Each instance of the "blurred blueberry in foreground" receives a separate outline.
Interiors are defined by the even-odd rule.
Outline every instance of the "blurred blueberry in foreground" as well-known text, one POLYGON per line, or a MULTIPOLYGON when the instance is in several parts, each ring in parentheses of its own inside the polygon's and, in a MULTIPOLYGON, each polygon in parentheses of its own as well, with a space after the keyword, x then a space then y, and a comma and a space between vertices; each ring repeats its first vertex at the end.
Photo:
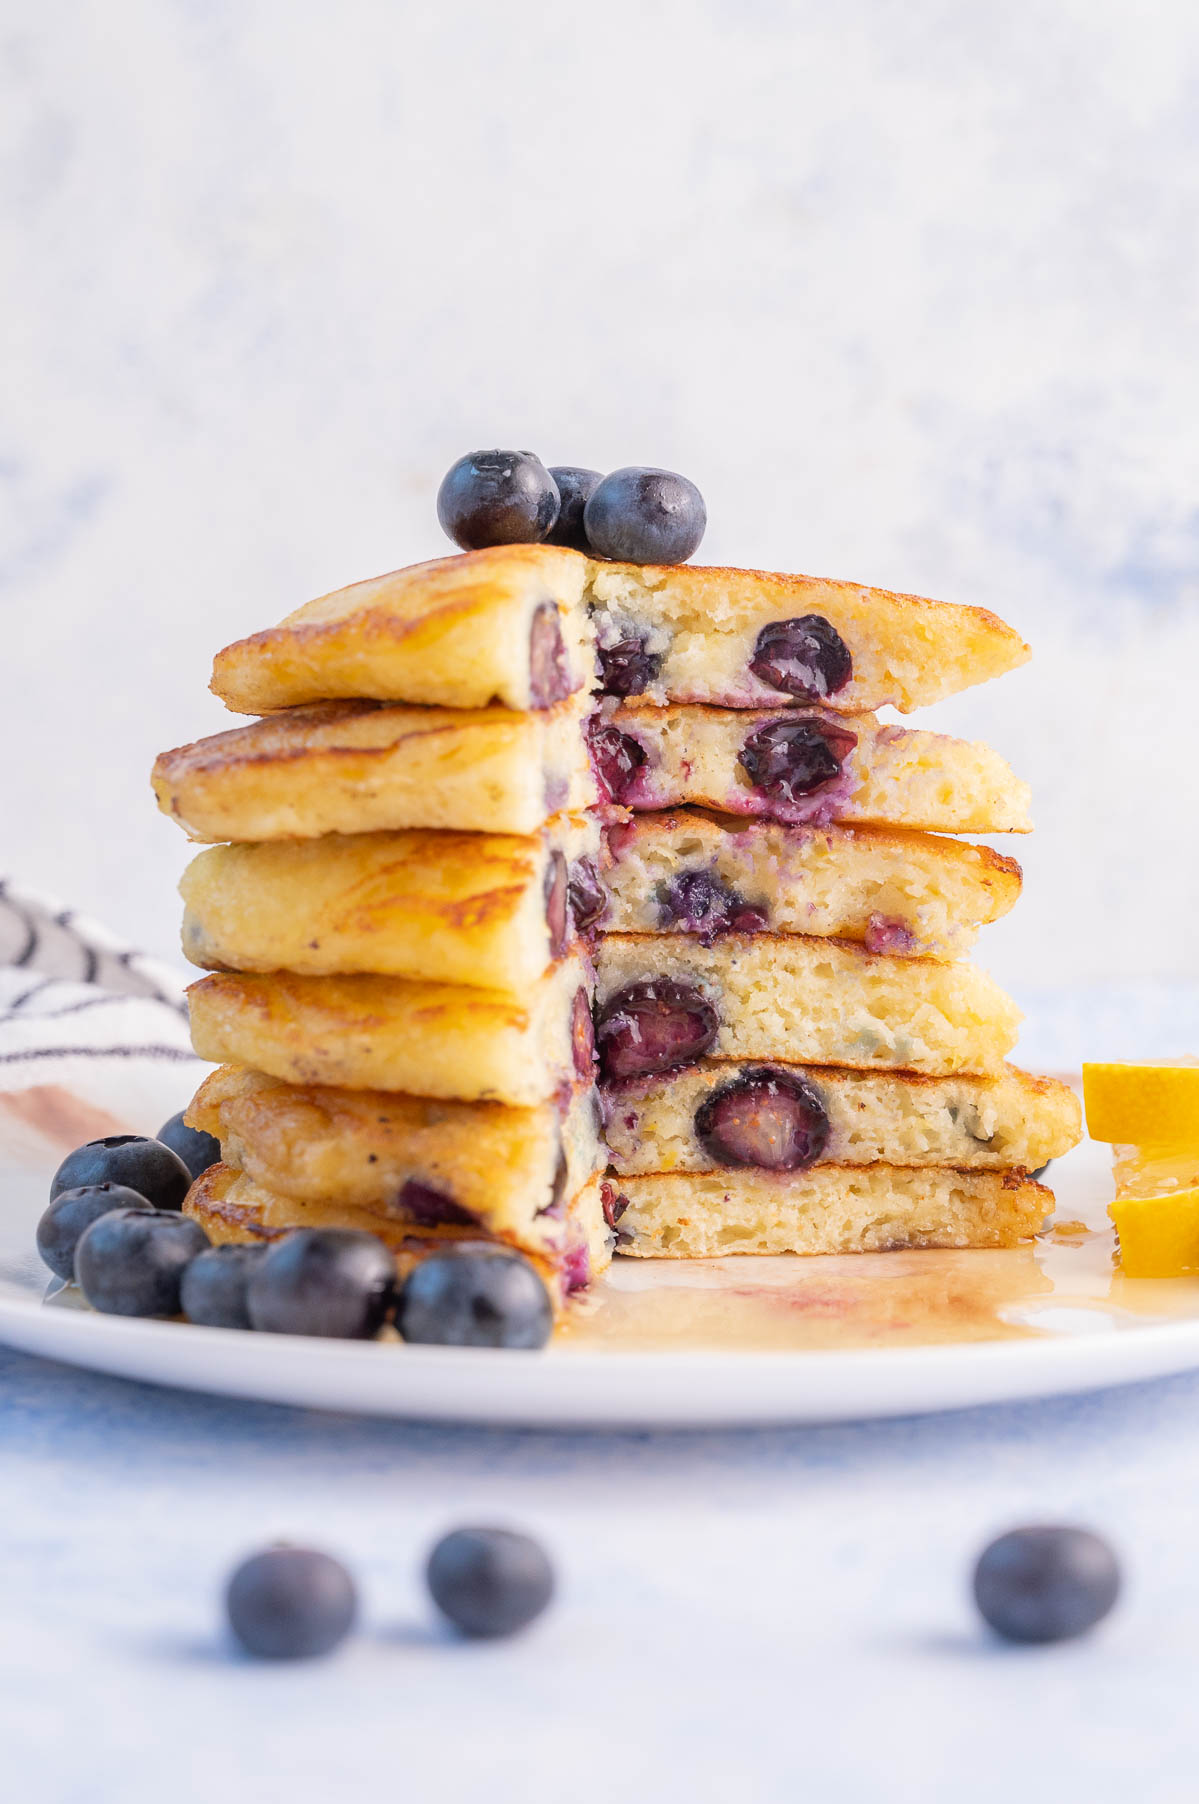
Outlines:
POLYGON ((977 1606, 989 1626, 1006 1640, 1028 1644, 1042 1644, 1073 1638, 1090 1630, 1110 1612, 1119 1594, 1121 1581, 1117 1559, 1109 1543, 1089 1530, 1064 1526, 1031 1526, 1010 1531, 989 1544, 978 1560, 972 1585, 977 1606))
POLYGON ((226 1590, 226 1612, 232 1632, 247 1654, 266 1659, 295 1659, 327 1655, 346 1638, 356 1619, 358 1603, 354 1582, 346 1568, 330 1555, 310 1549, 278 1545, 248 1558, 234 1570, 226 1590))
POLYGON ((475 1639, 507 1636, 523 1628, 544 1611, 554 1592, 554 1572, 548 1557, 540 1544, 527 1535, 499 1528, 461 1528, 446 1535, 433 1547, 425 1570, 429 1590, 439 1609, 460 1632, 475 1639))

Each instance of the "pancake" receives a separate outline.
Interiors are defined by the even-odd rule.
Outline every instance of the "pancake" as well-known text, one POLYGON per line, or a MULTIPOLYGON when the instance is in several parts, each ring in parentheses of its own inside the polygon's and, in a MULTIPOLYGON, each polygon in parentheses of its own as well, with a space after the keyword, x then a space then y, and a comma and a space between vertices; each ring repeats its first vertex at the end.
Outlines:
POLYGON ((593 631, 582 603, 588 561, 575 552, 546 546, 513 545, 412 566, 323 596, 288 615, 281 624, 228 647, 215 659, 212 688, 234 712, 257 714, 315 701, 365 697, 461 708, 479 708, 494 700, 516 710, 544 708, 591 684, 594 670, 593 631))
POLYGON ((708 1258, 741 1253, 818 1255, 928 1248, 1011 1247, 1036 1233, 1054 1200, 1051 1192, 1021 1172, 956 1171, 944 1168, 911 1169, 878 1164, 863 1167, 822 1165, 784 1176, 748 1171, 636 1176, 609 1181, 606 1206, 617 1227, 617 1252, 638 1257, 708 1258))
POLYGON ((1021 1011, 990 978, 971 963, 877 957, 852 944, 814 938, 729 935, 708 946, 689 935, 606 935, 597 948, 597 1032, 602 1070, 609 1081, 647 1072, 648 1044, 680 1066, 705 1056, 845 1066, 851 1068, 891 1067, 936 1075, 999 1073, 1016 1040, 1021 1011), (648 1022, 640 1005, 630 1010, 628 992, 646 984, 659 999, 648 1022))
POLYGON ((707 937, 728 930, 835 936, 862 942, 872 951, 901 956, 957 957, 972 945, 979 927, 1006 914, 1020 894, 1021 874, 1017 863, 987 848, 910 831, 843 827, 805 828, 716 816, 697 809, 637 816, 606 831, 603 882, 609 900, 599 923, 603 930, 629 932, 684 931, 707 937))
MULTIPOLYGON (((372 1233, 381 1238, 395 1256, 398 1276, 402 1279, 429 1254, 450 1246, 488 1241, 509 1244, 503 1237, 482 1234, 478 1228, 451 1225, 427 1226, 391 1218, 331 1200, 301 1201, 271 1192, 231 1166, 223 1163, 212 1166, 191 1186, 182 1211, 200 1223, 214 1244, 276 1240, 297 1228, 345 1228, 372 1233)), ((553 1237, 537 1254, 528 1254, 544 1279, 556 1308, 560 1311, 571 1296, 603 1272, 610 1263, 613 1235, 604 1217, 601 1179, 595 1178, 571 1201, 553 1237)))
POLYGON ((516 1106, 533 1106, 591 1075, 590 969, 581 958, 565 959, 520 994, 370 975, 312 977, 294 974, 212 974, 188 990, 193 1046, 200 1057, 213 1063, 242 1065, 297 1084, 400 1091, 428 1097, 499 1101, 516 1106))
POLYGON ((531 834, 558 811, 585 809, 596 800, 596 790, 580 728, 591 700, 581 697, 539 713, 516 713, 499 705, 472 709, 385 707, 373 702, 334 703, 293 710, 160 754, 151 778, 160 807, 198 841, 257 840, 411 828, 531 834))
POLYGON ((558 817, 551 827, 532 837, 429 832, 385 833, 211 847, 194 859, 179 885, 185 904, 182 947, 190 962, 203 968, 316 974, 365 972, 515 991, 534 981, 576 940, 569 897, 571 870, 586 856, 593 871, 599 844, 599 828, 585 817, 558 817))
POLYGON ((606 1154, 598 1137, 598 1102, 590 1086, 580 1086, 559 1102, 519 1110, 498 1104, 439 1101, 385 1092, 288 1085, 258 1072, 224 1066, 208 1077, 187 1110, 187 1123, 220 1139, 223 1159, 270 1192, 299 1201, 336 1203, 410 1224, 456 1226, 501 1237, 534 1254, 557 1245, 566 1202, 605 1168, 606 1154))
POLYGON ((764 817, 795 825, 824 826, 832 822, 899 827, 946 833, 1026 832, 1030 830, 1028 788, 990 746, 880 723, 871 713, 844 720, 824 709, 749 711, 685 706, 658 708, 607 703, 587 727, 602 799, 640 812, 696 804, 732 814, 764 817))
POLYGON ((946 604, 847 582, 726 568, 610 564, 552 546, 509 545, 433 560, 328 594, 217 655, 211 687, 236 712, 264 713, 317 700, 360 697, 478 708, 494 698, 517 710, 541 707, 597 680, 620 694, 638 693, 654 703, 697 702, 741 707, 824 699, 841 712, 860 712, 891 703, 905 713, 1016 667, 1030 655, 1019 635, 986 610, 946 604), (792 649, 779 668, 769 655, 780 627, 809 628, 817 621, 816 666, 792 649), (831 642, 836 653, 822 661, 819 646, 831 642))
POLYGON ((1010 1066, 994 1077, 923 1078, 910 1073, 860 1072, 781 1063, 707 1061, 686 1069, 604 1088, 605 1137, 614 1169, 624 1174, 711 1170, 714 1165, 777 1170, 791 1159, 841 1165, 941 1166, 975 1170, 1036 1169, 1068 1152, 1081 1139, 1081 1106, 1069 1086, 1051 1078, 1033 1076, 1010 1066))

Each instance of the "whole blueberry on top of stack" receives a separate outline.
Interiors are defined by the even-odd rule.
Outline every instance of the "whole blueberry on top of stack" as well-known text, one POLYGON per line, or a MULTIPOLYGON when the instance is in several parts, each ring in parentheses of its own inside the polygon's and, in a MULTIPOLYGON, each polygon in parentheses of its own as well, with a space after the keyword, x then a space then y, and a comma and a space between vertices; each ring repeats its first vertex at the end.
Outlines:
POLYGON ((682 475, 655 467, 627 466, 606 475, 580 466, 545 466, 530 452, 492 450, 470 453, 451 466, 438 491, 438 519, 449 537, 466 551, 516 543, 551 543, 627 563, 673 565, 689 560, 702 540, 707 518, 704 500, 695 484, 682 475))

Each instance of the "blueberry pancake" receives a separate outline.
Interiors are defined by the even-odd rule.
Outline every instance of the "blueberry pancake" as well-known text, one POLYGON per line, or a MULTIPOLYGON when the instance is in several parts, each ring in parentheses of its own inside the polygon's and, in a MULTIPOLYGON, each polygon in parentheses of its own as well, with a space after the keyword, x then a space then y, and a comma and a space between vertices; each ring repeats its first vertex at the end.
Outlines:
POLYGON ((547 707, 583 686, 655 702, 696 702, 738 707, 821 702, 849 714, 892 704, 906 713, 1018 666, 1030 655, 1019 635, 985 610, 939 603, 852 583, 737 569, 607 563, 548 545, 503 545, 421 564, 327 595, 217 655, 211 687, 236 712, 261 713, 318 700, 358 696, 474 708, 496 699, 517 710, 547 707))
POLYGON ((433 832, 384 833, 210 847, 192 861, 179 885, 185 904, 182 947, 190 962, 203 968, 317 974, 364 972, 516 991, 533 982, 574 943, 579 886, 595 882, 599 827, 586 817, 562 816, 534 837, 433 832))
POLYGON ((159 806, 197 841, 259 840, 412 828, 530 834, 558 811, 586 809, 596 801, 596 789, 580 727, 591 699, 580 697, 538 713, 516 713, 499 705, 469 709, 379 705, 370 701, 341 702, 294 709, 161 754, 152 778, 159 806))
POLYGON ((685 706, 658 708, 607 703, 587 724, 601 800, 639 811, 698 804, 732 814, 764 817, 795 825, 825 825, 832 822, 903 827, 943 833, 1029 832, 1029 789, 990 746, 880 723, 871 713, 845 719, 823 709, 751 711, 685 706))
POLYGON ((475 709, 495 700, 516 711, 548 708, 594 682, 594 634, 582 598, 588 574, 588 560, 569 550, 537 545, 509 545, 463 556, 433 560, 352 585, 304 605, 275 626, 232 645, 216 656, 211 688, 234 712, 260 714, 308 702, 362 697, 475 709))
POLYGON ((644 1175, 608 1180, 604 1206, 617 1231, 617 1251, 630 1256, 701 1258, 738 1254, 834 1254, 928 1248, 1007 1248, 1034 1235, 1053 1206, 1053 1194, 1021 1171, 988 1171, 898 1167, 881 1163, 864 1166, 816 1165, 804 1171, 783 1175, 751 1170, 644 1175))
POLYGON ((928 1077, 906 1072, 862 1072, 788 1064, 711 1060, 679 1071, 604 1086, 605 1137, 614 1169, 624 1174, 710 1171, 714 1168, 752 1168, 785 1173, 820 1163, 847 1165, 942 1166, 976 1170, 1036 1169, 1068 1152, 1081 1138, 1080 1102, 1067 1084, 1007 1067, 997 1077, 928 1077))
MULTIPOLYGON (((183 1211, 201 1224, 214 1244, 271 1240, 299 1228, 350 1228, 378 1235, 394 1254, 401 1279, 426 1256, 448 1245, 486 1241, 515 1245, 507 1236, 485 1234, 479 1227, 450 1224, 422 1225, 333 1200, 301 1201, 272 1192, 229 1164, 212 1165, 190 1188, 183 1211)), ((594 1178, 571 1200, 537 1252, 529 1254, 542 1275, 558 1310, 575 1293, 601 1274, 610 1262, 614 1236, 603 1212, 602 1180, 594 1178)))
POLYGON ((336 1203, 420 1227, 452 1226, 493 1234, 533 1253, 557 1243, 567 1205, 605 1166, 595 1091, 582 1084, 559 1101, 519 1110, 495 1103, 463 1103, 381 1092, 292 1085, 239 1067, 221 1067, 206 1080, 187 1111, 189 1123, 219 1138, 224 1160, 270 1192, 299 1201, 336 1203))
POLYGON ((1017 862, 984 847, 910 831, 850 827, 803 828, 767 821, 751 822, 694 809, 641 815, 607 829, 602 877, 606 901, 598 922, 603 931, 692 933, 707 939, 728 931, 835 936, 862 942, 869 951, 900 956, 956 957, 970 947, 980 926, 1005 915, 1020 895, 1021 873, 1017 862))
POLYGON ((865 1069, 881 1066, 938 1075, 999 1073, 1016 1040, 1020 1010, 986 974, 970 963, 889 958, 870 954, 854 944, 816 938, 727 935, 707 946, 691 935, 607 935, 597 947, 596 1039, 602 1077, 609 1082, 656 1075, 709 1057, 784 1061, 865 1069))
POLYGON ((269 974, 215 973, 192 985, 188 992, 193 1046, 200 1057, 213 1063, 243 1065, 296 1084, 399 1091, 428 1097, 505 1102, 517 1106, 535 1105, 592 1074, 591 972, 585 961, 572 955, 518 994, 374 975, 308 976, 282 972, 269 974))

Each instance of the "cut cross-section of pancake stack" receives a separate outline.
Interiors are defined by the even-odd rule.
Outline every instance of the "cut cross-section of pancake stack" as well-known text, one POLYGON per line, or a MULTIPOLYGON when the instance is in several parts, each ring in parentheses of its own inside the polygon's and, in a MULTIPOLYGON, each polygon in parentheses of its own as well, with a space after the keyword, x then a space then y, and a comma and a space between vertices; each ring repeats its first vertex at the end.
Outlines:
POLYGON ((407 1262, 448 1241, 492 1236, 531 1256, 560 1302, 620 1253, 670 1256, 1008 1245, 1036 1230, 1052 1198, 1027 1175, 1078 1139, 1078 1106, 1067 1087, 1008 1067, 1019 1013, 963 952, 1019 895, 1018 865, 949 835, 1028 830, 1026 789, 990 748, 881 722, 879 707, 908 711, 1023 663, 1028 648, 992 614, 839 583, 745 571, 608 564, 569 550, 521 544, 437 560, 325 597, 217 656, 213 687, 232 709, 262 718, 160 758, 154 779, 161 806, 208 848, 184 876, 186 954, 211 973, 191 990, 194 1045, 221 1067, 199 1092, 188 1119, 220 1137, 225 1161, 199 1181, 187 1205, 219 1240, 314 1224, 371 1227, 407 1262))

